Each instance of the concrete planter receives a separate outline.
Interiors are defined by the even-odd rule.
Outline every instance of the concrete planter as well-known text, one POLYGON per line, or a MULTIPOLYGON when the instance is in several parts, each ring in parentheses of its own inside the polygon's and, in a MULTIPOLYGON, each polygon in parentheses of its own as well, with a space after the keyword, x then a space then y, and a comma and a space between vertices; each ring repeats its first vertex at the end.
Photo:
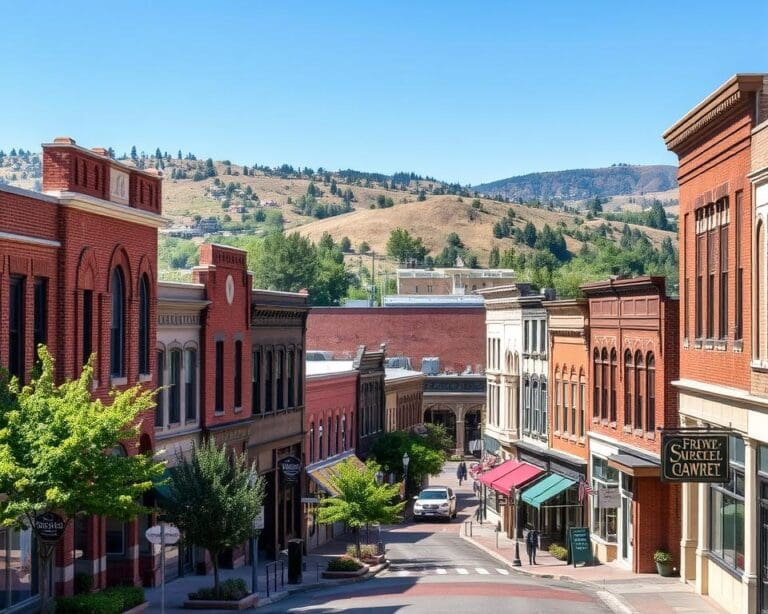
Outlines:
POLYGON ((385 559, 385 555, 381 554, 383 555, 378 555, 370 557, 363 557, 362 562, 370 566, 374 566, 383 563, 385 559))
POLYGON ((148 609, 149 603, 145 602, 130 609, 123 612, 123 614, 139 614, 143 612, 148 609))
POLYGON ((186 600, 183 604, 183 609, 198 610, 229 610, 236 611, 248 609, 255 606, 258 600, 258 593, 253 593, 238 601, 212 600, 186 600))
POLYGON ((326 570, 322 572, 322 577, 327 579, 331 578, 336 579, 350 578, 354 578, 362 576, 366 574, 371 569, 367 564, 363 564, 361 568, 355 571, 330 571, 326 570))

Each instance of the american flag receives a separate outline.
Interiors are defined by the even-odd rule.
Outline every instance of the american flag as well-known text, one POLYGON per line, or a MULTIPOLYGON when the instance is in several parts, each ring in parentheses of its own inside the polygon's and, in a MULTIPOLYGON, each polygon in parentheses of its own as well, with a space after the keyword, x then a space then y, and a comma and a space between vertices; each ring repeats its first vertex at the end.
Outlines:
POLYGON ((587 496, 594 494, 594 489, 590 487, 588 483, 584 480, 580 478, 578 488, 578 494, 579 502, 583 503, 587 496))

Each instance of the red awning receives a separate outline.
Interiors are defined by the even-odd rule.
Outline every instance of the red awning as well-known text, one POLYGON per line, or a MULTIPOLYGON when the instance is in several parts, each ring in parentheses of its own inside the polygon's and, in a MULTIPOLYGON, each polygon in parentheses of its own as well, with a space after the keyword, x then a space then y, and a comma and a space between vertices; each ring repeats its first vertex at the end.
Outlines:
POLYGON ((514 460, 508 460, 500 465, 484 473, 479 478, 481 482, 499 492, 508 495, 512 489, 526 483, 543 472, 541 469, 527 463, 514 460))

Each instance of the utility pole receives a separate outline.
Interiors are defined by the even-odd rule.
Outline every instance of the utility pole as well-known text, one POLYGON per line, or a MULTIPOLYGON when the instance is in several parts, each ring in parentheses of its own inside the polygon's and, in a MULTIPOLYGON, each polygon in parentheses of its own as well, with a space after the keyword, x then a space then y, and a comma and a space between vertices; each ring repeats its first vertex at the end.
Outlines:
POLYGON ((375 252, 371 251, 372 264, 371 273, 371 306, 374 307, 376 306, 375 288, 376 290, 375 281, 375 252))

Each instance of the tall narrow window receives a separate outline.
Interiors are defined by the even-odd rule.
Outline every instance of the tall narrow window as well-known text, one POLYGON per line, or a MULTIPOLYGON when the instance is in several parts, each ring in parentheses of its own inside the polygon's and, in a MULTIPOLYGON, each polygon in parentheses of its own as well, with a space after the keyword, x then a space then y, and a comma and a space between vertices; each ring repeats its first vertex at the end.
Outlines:
POLYGON ((215 342, 215 412, 221 414, 224 410, 224 342, 220 340, 215 342))
POLYGON ((582 372, 580 375, 580 387, 579 410, 579 420, 578 425, 579 431, 578 433, 579 437, 584 437, 586 428, 585 419, 586 386, 585 379, 582 372))
MULTIPOLYGON (((683 283, 684 287, 683 292, 683 332, 685 340, 689 339, 689 303, 690 299, 689 292, 689 270, 687 260, 681 257, 683 272, 683 283)), ((690 214, 686 213, 683 219, 683 227, 682 225, 683 234, 682 238, 683 244, 683 254, 688 254, 690 249, 689 240, 689 234, 690 214)))
POLYGON ((523 429, 525 433, 530 432, 531 424, 530 426, 531 416, 531 405, 530 380, 526 374, 523 381, 524 394, 523 395, 523 429))
POLYGON ((617 420, 617 398, 616 391, 617 369, 617 353, 615 348, 612 348, 610 355, 610 416, 609 418, 610 422, 615 424, 617 420))
POLYGON ((719 244, 720 250, 720 272, 719 295, 719 335, 722 340, 728 337, 728 326, 729 322, 728 317, 728 225, 723 225, 720 230, 720 240, 719 244))
POLYGON ((252 413, 257 414, 261 413, 261 387, 260 383, 261 379, 261 351, 254 349, 252 352, 252 413))
POLYGON ((559 433, 560 428, 561 396, 560 377, 559 370, 556 369, 555 373, 555 377, 554 414, 553 418, 554 420, 554 431, 559 433))
POLYGON ((714 256, 716 232, 710 230, 707 234, 707 281, 706 322, 707 339, 713 339, 715 336, 715 300, 716 296, 715 283, 716 276, 715 274, 716 264, 714 256))
POLYGON ((83 309, 82 332, 82 357, 84 365, 89 359, 92 352, 93 309, 93 290, 83 290, 83 309))
POLYGON ((40 344, 47 344, 48 324, 47 311, 48 313, 48 280, 45 278, 36 278, 34 284, 34 349, 36 359, 37 357, 37 349, 40 344))
POLYGON ((180 422, 181 382, 181 350, 171 350, 169 357, 169 423, 176 424, 180 422))
POLYGON ((538 346, 537 335, 538 331, 537 322, 531 319, 529 322, 531 326, 531 337, 532 335, 531 344, 531 352, 538 352, 538 346))
POLYGON ((736 253, 735 257, 736 279, 735 314, 734 323, 734 338, 740 341, 743 337, 743 270, 741 258, 742 222, 742 191, 737 191, 735 195, 735 237, 734 241, 736 253))
POLYGON ((110 373, 112 377, 123 377, 125 373, 124 364, 125 336, 125 317, 124 278, 122 270, 119 266, 112 271, 111 284, 111 306, 110 345, 110 373))
POLYGON ((593 380, 594 378, 593 387, 593 418, 599 418, 600 414, 600 383, 601 369, 598 349, 596 347, 593 354, 593 380))
POLYGON ((695 334, 697 339, 701 339, 704 335, 703 318, 703 304, 704 296, 703 285, 705 265, 705 259, 706 235, 702 233, 697 236, 696 266, 695 299, 695 334))
POLYGON ((547 348, 547 337, 546 324, 546 320, 540 320, 540 351, 542 354, 546 354, 547 348))
POLYGON ((342 450, 341 443, 340 422, 338 413, 335 418, 335 429, 336 441, 335 448, 338 455, 342 450))
POLYGON ((235 343, 234 363, 234 404, 235 408, 242 408, 242 341, 238 339, 235 343))
POLYGON ((274 408, 274 367, 273 354, 272 350, 267 350, 265 357, 265 366, 266 370, 265 379, 266 388, 265 395, 265 412, 271 412, 274 408))
POLYGON ((315 429, 314 422, 311 422, 309 432, 309 462, 312 463, 315 461, 315 429))
POLYGON ((531 430, 531 434, 535 434, 540 430, 539 423, 540 416, 539 405, 539 386, 538 381, 535 376, 532 379, 532 409, 531 430))
POLYGON ((332 443, 335 439, 331 429, 332 427, 332 420, 330 416, 327 419, 327 445, 326 443, 327 449, 327 456, 332 456, 331 448, 332 450, 332 443))
POLYGON ((25 336, 24 332, 25 324, 25 277, 15 276, 10 277, 9 300, 9 372, 23 381, 25 370, 25 336))
POLYGON ((149 371, 149 349, 150 345, 149 341, 150 333, 150 308, 149 285, 146 275, 141 276, 139 288, 139 337, 138 341, 139 355, 139 372, 146 375, 149 371))
POLYGON ((562 432, 569 432, 568 429, 568 383, 566 380, 567 375, 564 369, 563 376, 562 374, 563 379, 561 382, 562 398, 562 402, 561 406, 562 410, 562 432))
POLYGON ((322 422, 322 418, 321 418, 318 425, 318 459, 323 461, 324 457, 323 447, 324 433, 324 427, 322 422))
POLYGON ((608 400, 609 382, 609 366, 608 353, 606 348, 603 348, 601 354, 601 368, 602 372, 601 383, 601 420, 608 420, 609 414, 608 400))
POLYGON ((165 368, 165 354, 162 350, 158 350, 156 357, 156 370, 157 368, 156 382, 158 389, 155 400, 156 400, 155 426, 160 427, 164 426, 165 396, 166 392, 164 388, 165 382, 164 372, 165 368))
POLYGON ((540 399, 539 403, 540 409, 540 426, 539 430, 540 438, 546 439, 548 428, 547 383, 546 376, 542 376, 540 384, 540 399))
POLYGON ((297 406, 302 406, 304 403, 304 364, 303 351, 299 348, 296 352, 296 376, 298 383, 297 406))
POLYGON ((637 429, 642 429, 643 425, 642 421, 643 417, 643 393, 642 388, 644 383, 643 380, 643 359, 642 354, 638 351, 635 355, 634 387, 635 405, 634 428, 637 429))
POLYGON ((625 394, 624 409, 624 425, 633 425, 633 396, 632 392, 633 374, 633 364, 631 351, 627 349, 624 356, 624 390, 625 394))
POLYGON ((575 375, 572 372, 571 377, 571 424, 570 433, 573 437, 577 432, 577 427, 576 423, 577 419, 577 384, 574 380, 575 375))
MULTIPOLYGON (((276 353, 276 376, 277 398, 277 409, 280 410, 285 408, 284 399, 284 388, 283 384, 284 366, 283 362, 284 354, 282 350, 278 350, 276 353)), ((319 451, 322 455, 322 450, 319 451)))
POLYGON ((295 407, 295 398, 294 381, 295 367, 294 363, 295 359, 295 351, 289 350, 287 353, 287 359, 286 363, 287 375, 288 397, 288 407, 295 407))
POLYGON ((186 421, 193 421, 197 419, 197 406, 198 402, 197 395, 197 350, 188 348, 185 352, 185 363, 184 367, 185 377, 185 404, 186 408, 185 417, 186 421))
POLYGON ((346 415, 341 416, 341 427, 342 431, 341 435, 342 443, 342 450, 347 450, 347 444, 346 421, 346 415))
POLYGON ((647 397, 647 408, 646 431, 651 432, 655 431, 655 359, 653 353, 649 353, 647 357, 647 362, 646 366, 647 370, 647 382, 646 391, 647 397))

